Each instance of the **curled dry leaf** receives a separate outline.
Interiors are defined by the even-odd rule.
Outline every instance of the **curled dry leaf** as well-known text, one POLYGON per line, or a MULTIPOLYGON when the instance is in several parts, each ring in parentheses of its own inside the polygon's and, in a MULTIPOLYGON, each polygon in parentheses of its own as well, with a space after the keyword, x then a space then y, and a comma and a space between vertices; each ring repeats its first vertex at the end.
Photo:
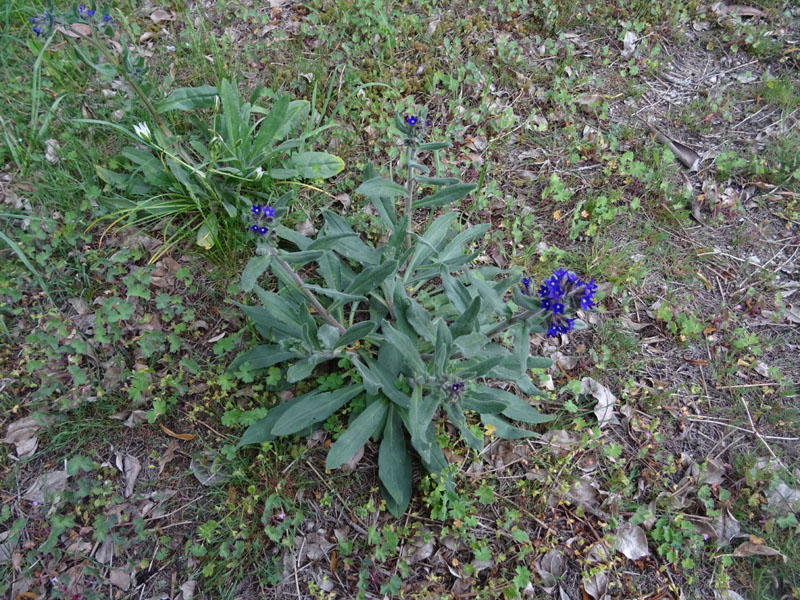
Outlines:
POLYGON ((56 164, 60 161, 59 153, 60 145, 58 141, 54 139, 45 140, 45 159, 51 164, 56 164))
POLYGON ((711 522, 711 528, 717 540, 717 544, 718 548, 728 544, 735 536, 739 534, 741 529, 738 520, 731 514, 730 510, 726 508, 711 522))
POLYGON ((150 17, 154 24, 159 24, 165 22, 173 21, 176 17, 172 13, 163 9, 157 9, 151 13, 150 17))
POLYGON ((178 449, 179 445, 176 439, 171 439, 162 457, 158 463, 159 469, 158 474, 161 475, 166 465, 174 459, 176 450, 178 449))
POLYGON ((188 580, 188 581, 181 585, 179 589, 181 590, 183 596, 182 600, 192 600, 195 592, 196 585, 196 581, 192 580, 188 580))
POLYGON ((600 573, 593 576, 584 577, 583 582, 584 589, 587 594, 596 600, 600 600, 607 597, 606 592, 608 584, 608 575, 605 573, 600 573))
POLYGON ((131 584, 131 579, 130 574, 124 571, 117 569, 112 569, 110 573, 109 572, 108 582, 124 591, 128 590, 131 584))
POLYGON ((133 494, 134 487, 142 468, 141 463, 134 455, 126 454, 123 460, 123 469, 125 480, 125 487, 124 496, 129 499, 133 494))
POLYGON ((215 458, 213 453, 206 451, 192 458, 189 468, 201 484, 208 487, 226 482, 230 478, 230 474, 225 470, 223 462, 215 458))
POLYGON ((675 157, 687 168, 691 171, 698 171, 701 157, 698 153, 680 142, 671 139, 665 135, 650 123, 646 123, 648 127, 657 139, 668 147, 675 157))
POLYGON ((800 511, 800 489, 793 488, 781 481, 773 488, 765 492, 770 512, 783 514, 800 511))
POLYGON ((620 424, 614 412, 617 400, 615 396, 604 386, 592 378, 586 377, 581 380, 582 387, 581 392, 584 394, 589 394, 597 399, 597 406, 594 412, 598 420, 600 427, 610 424, 620 424))
POLYGON ((783 553, 775 549, 765 545, 753 543, 752 541, 746 541, 737 547, 732 554, 732 556, 737 557, 762 556, 773 557, 781 557, 784 563, 786 563, 788 559, 783 553))
MULTIPOLYGON (((43 427, 34 417, 29 416, 10 424, 6 432, 6 436, 3 440, 4 443, 14 445, 17 456, 21 458, 32 456, 35 452, 38 446, 38 439, 34 434, 43 427)), ((42 416, 40 418, 44 424, 49 423, 47 417, 42 416)))
POLYGON ((619 527, 618 531, 615 537, 616 549, 631 560, 637 560, 650 555, 646 537, 644 530, 637 525, 633 525, 629 523, 625 523, 619 527))
POLYGON ((730 590, 718 591, 715 590, 715 600, 746 600, 741 595, 737 593, 730 590))
POLYGON ((535 561, 534 566, 539 575, 542 579, 541 585, 544 591, 549 594, 554 591, 559 577, 564 573, 564 561, 562 553, 556 549, 552 549, 535 561))
POLYGON ((40 503, 58 494, 66 489, 69 476, 65 471, 54 471, 43 474, 35 481, 23 495, 22 497, 27 500, 40 503))
POLYGON ((313 236, 316 232, 316 229, 313 224, 310 220, 306 220, 296 225, 295 230, 299 233, 307 237, 313 236))
POLYGON ((690 471, 692 476, 697 478, 699 484, 720 485, 723 481, 723 476, 726 470, 724 465, 721 461, 710 458, 701 466, 698 462, 693 464, 690 471))

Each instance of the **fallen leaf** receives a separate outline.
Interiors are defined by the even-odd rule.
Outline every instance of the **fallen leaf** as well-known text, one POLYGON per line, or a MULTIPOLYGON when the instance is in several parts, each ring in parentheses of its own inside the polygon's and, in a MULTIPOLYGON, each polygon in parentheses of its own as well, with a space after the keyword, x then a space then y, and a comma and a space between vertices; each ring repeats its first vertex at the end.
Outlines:
POLYGON ((692 476, 697 478, 699 484, 720 485, 723 481, 723 476, 726 470, 724 464, 718 460, 709 458, 704 462, 702 466, 697 463, 693 464, 690 470, 692 476))
POLYGON ((717 544, 718 548, 728 544, 735 536, 739 534, 741 529, 738 521, 727 508, 711 522, 711 527, 717 539, 717 544))
POLYGON ((171 437, 182 440, 187 441, 193 440, 195 438, 195 434, 176 433, 172 431, 162 424, 160 424, 160 427, 164 433, 171 437))
MULTIPOLYGON (((4 443, 14 445, 17 456, 21 458, 32 456, 35 452, 38 446, 38 438, 34 435, 42 427, 35 417, 29 416, 10 424, 6 432, 6 436, 3 440, 4 443)), ((44 416, 38 418, 46 424, 50 421, 44 416)))
POLYGON ((49 139, 44 141, 45 147, 45 159, 51 164, 57 164, 60 159, 58 152, 60 145, 58 141, 54 139, 49 139))
POLYGON ((540 584, 545 592, 549 594, 554 591, 559 577, 564 573, 564 563, 562 553, 556 549, 552 549, 544 555, 538 558, 534 563, 535 568, 542 580, 540 584))
POLYGON ((58 494, 66 489, 67 483, 69 476, 65 471, 53 471, 44 474, 37 478, 35 482, 30 487, 23 495, 22 497, 27 500, 40 503, 58 494))
POLYGON ((742 5, 726 5, 722 2, 717 2, 712 6, 712 10, 719 15, 726 15, 747 17, 760 16, 764 16, 764 12, 758 8, 742 5))
POLYGON ((124 497, 128 498, 132 496, 135 484, 142 467, 141 468, 141 463, 134 455, 126 454, 123 460, 125 483, 124 497))
POLYGON ((172 13, 163 9, 157 9, 151 13, 150 17, 154 24, 159 24, 165 22, 173 21, 176 17, 172 13))
POLYGON ((700 160, 700 155, 689 147, 675 140, 670 139, 649 122, 645 123, 658 140, 668 146, 671 151, 682 164, 691 171, 698 171, 700 160))
POLYGON ((604 597, 608 584, 608 575, 605 573, 600 573, 583 579, 583 584, 585 592, 596 600, 599 600, 604 597))
POLYGON ((624 37, 623 42, 624 48, 621 54, 624 58, 630 58, 634 54, 635 50, 635 46, 637 39, 638 39, 634 31, 627 31, 624 37))
POLYGON ((644 530, 637 525, 633 525, 629 523, 625 523, 619 527, 618 531, 615 537, 615 549, 631 560, 637 560, 650 555, 646 537, 644 530))
POLYGON ((774 512, 787 513, 800 511, 800 489, 793 488, 781 481, 773 488, 769 490, 765 493, 770 510, 774 512))
POLYGON ((615 396, 604 386, 592 378, 586 377, 581 380, 582 387, 580 391, 584 394, 591 394, 597 401, 597 406, 594 412, 598 420, 600 427, 610 424, 620 424, 614 412, 617 400, 615 396))
POLYGON ((775 549, 765 545, 755 544, 750 541, 746 541, 737 547, 732 554, 732 556, 737 557, 762 556, 777 556, 782 558, 784 563, 789 559, 781 552, 775 549))
POLYGON ((714 595, 715 593, 715 600, 746 600, 742 596, 737 593, 730 590, 718 591, 715 590, 714 595))
POLYGON ((103 564, 108 564, 113 558, 115 551, 115 547, 112 535, 108 535, 104 540, 96 552, 94 558, 99 562, 103 564))
POLYGON ((162 457, 159 461, 159 472, 158 470, 159 477, 163 472, 165 466, 174 459, 175 453, 179 446, 177 440, 171 439, 162 457))
POLYGON ((116 569, 112 569, 109 574, 108 582, 121 589, 124 591, 128 590, 131 584, 130 574, 124 571, 116 569))
POLYGON ((313 224, 309 219, 296 225, 295 230, 301 234, 307 237, 313 236, 317 232, 313 224))
POLYGON ((188 580, 188 581, 181 585, 179 589, 181 590, 183 596, 183 600, 192 600, 195 592, 196 585, 196 581, 192 580, 188 580))
POLYGON ((215 458, 213 454, 209 451, 205 451, 195 456, 191 460, 189 468, 201 484, 208 487, 226 482, 230 478, 230 474, 225 470, 223 462, 215 458))
POLYGON ((364 454, 364 446, 362 445, 351 458, 347 461, 340 467, 343 472, 353 472, 358 464, 362 458, 364 454))
POLYGON ((91 36, 92 32, 92 28, 90 25, 83 23, 73 23, 70 27, 72 31, 73 31, 81 36, 87 37, 91 36))

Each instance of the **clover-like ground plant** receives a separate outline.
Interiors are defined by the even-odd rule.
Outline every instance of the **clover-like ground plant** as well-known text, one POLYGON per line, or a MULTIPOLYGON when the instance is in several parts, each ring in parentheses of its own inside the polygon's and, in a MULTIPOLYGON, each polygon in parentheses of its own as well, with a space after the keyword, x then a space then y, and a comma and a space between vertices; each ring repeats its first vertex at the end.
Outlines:
POLYGON ((466 252, 465 248, 483 237, 490 225, 482 224, 456 231, 458 213, 448 209, 421 232, 414 231, 410 218, 414 210, 446 206, 472 192, 476 185, 433 176, 418 159, 419 153, 446 148, 449 143, 422 143, 425 117, 396 117, 406 145, 406 185, 381 177, 369 166, 357 191, 369 198, 387 231, 386 242, 376 246, 366 243, 340 215, 324 211, 324 225, 313 239, 279 225, 288 201, 285 195, 272 206, 254 205, 249 225, 258 242, 258 251, 243 270, 243 289, 255 292, 261 306, 241 306, 265 342, 240 355, 230 367, 233 371, 246 364, 257 370, 285 362, 289 383, 305 381, 321 363, 345 360, 355 368, 343 387, 333 391, 315 389, 269 409, 268 414, 245 431, 238 445, 243 446, 310 431, 350 402, 354 410, 347 427, 330 447, 325 467, 336 470, 371 438, 380 442, 378 461, 381 490, 390 511, 397 517, 405 511, 412 495, 412 451, 426 470, 450 483, 448 464, 437 439, 437 425, 447 418, 472 450, 483 450, 483 431, 511 440, 537 435, 520 424, 536 425, 552 419, 533 408, 527 398, 541 394, 530 378, 529 369, 550 367, 552 359, 530 356, 530 333, 539 332, 550 336, 586 326, 574 316, 578 308, 592 309, 596 285, 560 268, 535 291, 519 270, 472 266, 480 251, 466 252), (257 282, 268 269, 275 276, 275 290, 264 290, 257 282), (436 190, 417 199, 415 191, 427 188, 436 190), (516 394, 495 385, 504 382, 516 394))

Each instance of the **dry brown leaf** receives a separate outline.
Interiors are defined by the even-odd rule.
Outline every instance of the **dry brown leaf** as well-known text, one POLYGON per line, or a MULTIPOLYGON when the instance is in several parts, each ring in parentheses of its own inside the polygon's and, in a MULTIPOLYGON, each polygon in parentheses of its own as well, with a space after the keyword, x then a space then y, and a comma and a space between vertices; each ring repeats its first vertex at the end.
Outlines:
POLYGON ((128 590, 131 584, 131 579, 130 574, 124 571, 117 569, 112 569, 109 574, 108 582, 124 591, 128 590))
MULTIPOLYGON (((32 456, 35 452, 38 446, 38 438, 34 435, 42 427, 33 416, 29 416, 10 424, 6 432, 6 436, 3 440, 4 443, 14 445, 17 456, 21 458, 32 456)), ((47 425, 47 417, 41 415, 40 419, 47 425)))
POLYGON ((115 551, 115 547, 113 539, 113 536, 109 535, 104 540, 96 552, 94 558, 99 562, 103 564, 108 564, 113 558, 115 551))
POLYGON ((576 102, 581 105, 589 107, 601 103, 603 99, 602 95, 598 94, 586 94, 576 99, 576 102))
POLYGON ((179 589, 181 590, 183 596, 182 600, 192 600, 195 592, 196 585, 196 581, 192 580, 188 580, 188 581, 181 585, 179 589))
POLYGON ((698 171, 700 160, 700 155, 689 147, 675 140, 670 139, 650 123, 645 123, 658 140, 668 146, 671 151, 682 164, 691 171, 698 171))
POLYGON ((728 544, 741 530, 739 522, 727 508, 711 522, 711 528, 717 540, 717 544, 718 548, 728 544))
POLYGON ((544 555, 538 558, 534 563, 535 568, 542 580, 540 584, 544 591, 549 594, 554 591, 559 577, 564 573, 564 564, 563 555, 558 549, 552 549, 544 555))
POLYGON ((650 555, 647 541, 645 533, 643 529, 637 525, 632 525, 628 523, 621 525, 615 537, 615 549, 631 560, 637 560, 650 555))
POLYGON ((179 445, 176 439, 170 439, 168 446, 158 464, 159 468, 158 473, 159 477, 162 474, 165 467, 170 462, 174 459, 176 450, 178 449, 179 445))
POLYGON ((32 502, 40 503, 53 496, 65 490, 69 476, 65 471, 53 471, 44 474, 37 478, 27 491, 23 494, 23 498, 32 502))
POLYGON ((150 17, 154 24, 159 24, 165 22, 173 21, 176 17, 172 13, 163 9, 157 9, 151 13, 150 17))
POLYGON ((605 594, 608 584, 608 575, 605 573, 600 573, 583 579, 584 592, 596 600, 600 600, 607 596, 605 594))
POLYGON ((732 554, 732 556, 737 557, 762 556, 771 556, 782 557, 784 564, 789 559, 781 552, 771 547, 754 543, 750 541, 746 541, 737 547, 732 554))
POLYGON ((774 488, 769 490, 765 493, 770 511, 783 513, 796 512, 800 509, 800 489, 793 488, 781 481, 774 488))
POLYGON ((178 439, 182 440, 187 441, 193 440, 195 438, 195 434, 176 433, 172 431, 162 424, 159 424, 163 432, 169 436, 178 439))
POLYGON ((125 483, 124 497, 128 498, 132 496, 136 481, 141 470, 141 463, 134 455, 126 454, 123 460, 125 483))
POLYGON ((614 412, 617 400, 615 396, 604 386, 591 377, 586 377, 581 380, 582 387, 581 392, 584 394, 591 394, 597 401, 597 406, 594 412, 601 428, 608 424, 620 424, 614 412))

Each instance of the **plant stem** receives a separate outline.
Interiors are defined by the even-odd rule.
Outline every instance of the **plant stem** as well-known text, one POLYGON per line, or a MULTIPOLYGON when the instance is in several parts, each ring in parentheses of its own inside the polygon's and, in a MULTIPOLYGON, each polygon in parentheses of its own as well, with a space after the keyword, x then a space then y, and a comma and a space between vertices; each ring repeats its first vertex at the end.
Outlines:
MULTIPOLYGON (((412 225, 411 217, 412 213, 413 193, 413 186, 414 182, 413 177, 413 171, 411 164, 415 158, 415 149, 409 144, 406 148, 407 180, 406 185, 405 210, 404 214, 409 216, 409 227, 413 226, 412 225)), ((406 236, 406 249, 411 248, 412 242, 412 237, 409 231, 406 236)))
POLYGON ((342 325, 328 312, 311 292, 305 286, 303 280, 290 265, 280 258, 276 249, 268 246, 267 252, 272 255, 274 259, 289 276, 299 289, 309 301, 318 314, 327 322, 338 330, 340 335, 346 333, 346 328, 342 325))
POLYGON ((538 314, 543 314, 548 311, 540 309, 538 310, 528 310, 518 313, 509 319, 496 325, 485 334, 489 339, 502 332, 514 325, 531 317, 538 314))

